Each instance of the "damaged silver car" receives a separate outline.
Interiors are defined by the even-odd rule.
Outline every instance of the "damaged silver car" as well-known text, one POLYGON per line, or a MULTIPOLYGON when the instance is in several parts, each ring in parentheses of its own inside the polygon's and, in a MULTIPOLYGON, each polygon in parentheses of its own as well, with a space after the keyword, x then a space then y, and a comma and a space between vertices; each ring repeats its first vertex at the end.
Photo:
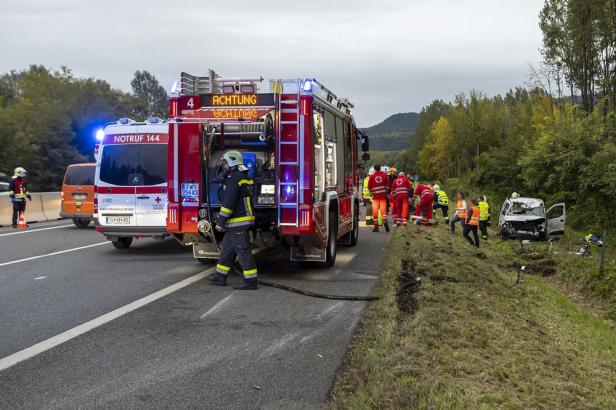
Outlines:
POLYGON ((560 203, 550 207, 546 212, 543 200, 535 198, 530 198, 519 197, 506 199, 501 207, 498 226, 498 231, 502 239, 510 239, 544 241, 551 239, 559 239, 564 235, 564 231, 566 214, 566 207, 564 203, 560 203))

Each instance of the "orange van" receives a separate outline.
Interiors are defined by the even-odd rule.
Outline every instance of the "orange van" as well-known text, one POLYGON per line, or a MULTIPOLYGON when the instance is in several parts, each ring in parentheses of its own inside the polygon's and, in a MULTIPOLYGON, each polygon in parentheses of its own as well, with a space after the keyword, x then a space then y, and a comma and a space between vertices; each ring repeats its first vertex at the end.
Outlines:
POLYGON ((61 209, 60 216, 63 218, 71 218, 78 228, 86 228, 93 219, 94 207, 94 196, 95 188, 94 184, 96 167, 96 163, 87 163, 83 164, 74 164, 67 167, 63 182, 61 194, 61 209))

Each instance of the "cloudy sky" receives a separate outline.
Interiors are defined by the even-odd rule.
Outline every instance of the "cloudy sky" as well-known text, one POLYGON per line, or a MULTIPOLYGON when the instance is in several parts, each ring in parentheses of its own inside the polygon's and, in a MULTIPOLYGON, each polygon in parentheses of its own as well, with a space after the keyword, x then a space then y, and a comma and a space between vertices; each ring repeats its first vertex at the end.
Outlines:
POLYGON ((355 117, 360 126, 369 126, 394 113, 419 110, 434 99, 451 100, 455 94, 475 88, 492 95, 527 82, 529 65, 540 62, 541 35, 536 22, 543 0, 318 0, 306 1, 260 0, 183 0, 179 1, 141 0, 0 0, 0 73, 40 63, 54 68, 67 65, 78 77, 95 77, 107 80, 115 87, 127 90, 134 70, 149 69, 167 89, 182 71, 202 75, 210 66, 223 76, 315 77, 340 97, 348 97, 356 104, 355 117))

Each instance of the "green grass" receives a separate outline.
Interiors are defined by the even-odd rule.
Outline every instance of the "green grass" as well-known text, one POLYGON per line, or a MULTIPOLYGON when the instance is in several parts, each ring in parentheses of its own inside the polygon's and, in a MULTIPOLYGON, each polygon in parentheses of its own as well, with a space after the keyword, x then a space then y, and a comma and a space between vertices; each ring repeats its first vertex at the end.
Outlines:
POLYGON ((461 408, 504 408, 508 409, 545 408, 616 408, 616 334, 608 323, 591 314, 562 295, 542 277, 524 274, 519 284, 515 285, 519 263, 540 271, 554 262, 534 248, 519 252, 515 243, 489 243, 479 252, 464 242, 459 233, 453 237, 443 225, 432 228, 410 226, 397 230, 388 248, 377 291, 384 297, 367 309, 341 372, 337 379, 327 407, 357 409, 390 408, 454 409, 461 408), (411 285, 402 290, 404 284, 412 284, 415 277, 421 277, 420 286, 411 285))

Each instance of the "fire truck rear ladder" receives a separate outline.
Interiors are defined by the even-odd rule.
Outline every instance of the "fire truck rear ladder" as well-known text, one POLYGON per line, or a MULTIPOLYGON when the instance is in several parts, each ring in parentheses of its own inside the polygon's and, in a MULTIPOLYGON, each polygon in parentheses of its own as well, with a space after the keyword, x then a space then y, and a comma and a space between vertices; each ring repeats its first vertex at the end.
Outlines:
POLYGON ((277 104, 278 111, 277 120, 277 132, 278 154, 280 159, 283 146, 288 145, 295 147, 295 154, 294 158, 286 158, 285 162, 279 161, 277 184, 278 214, 278 221, 280 226, 288 226, 299 227, 299 205, 301 188, 299 182, 303 173, 299 163, 301 147, 300 131, 300 102, 301 80, 278 80, 276 83, 276 90, 279 94, 277 104), (294 221, 286 220, 282 221, 283 212, 282 208, 294 210, 294 221), (295 120, 291 121, 283 120, 283 114, 295 114, 295 120), (295 175, 295 181, 281 181, 284 175, 295 175), (290 202, 283 202, 284 198, 289 196, 294 197, 294 201, 290 202))

